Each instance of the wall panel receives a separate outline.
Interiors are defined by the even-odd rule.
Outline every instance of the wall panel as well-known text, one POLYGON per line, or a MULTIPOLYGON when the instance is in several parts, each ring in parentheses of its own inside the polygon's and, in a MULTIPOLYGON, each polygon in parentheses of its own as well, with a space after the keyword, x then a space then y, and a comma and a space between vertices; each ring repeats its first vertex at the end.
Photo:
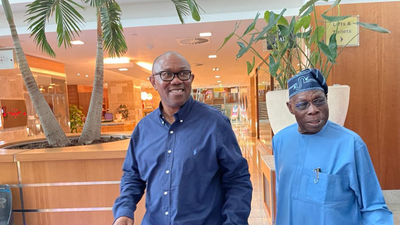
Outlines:
MULTIPOLYGON (((359 134, 367 144, 379 180, 383 189, 400 189, 400 176, 397 163, 400 159, 399 147, 400 143, 400 120, 399 116, 400 104, 400 90, 398 86, 400 82, 398 66, 400 55, 400 28, 397 23, 400 19, 400 2, 384 2, 380 3, 346 4, 341 5, 341 15, 359 15, 362 22, 376 23, 390 30, 392 34, 382 34, 370 31, 363 31, 360 36, 360 45, 356 47, 347 47, 338 58, 337 63, 330 75, 331 84, 346 84, 351 87, 350 104, 345 126, 359 134)), ((318 7, 319 12, 326 10, 327 6, 318 7)))

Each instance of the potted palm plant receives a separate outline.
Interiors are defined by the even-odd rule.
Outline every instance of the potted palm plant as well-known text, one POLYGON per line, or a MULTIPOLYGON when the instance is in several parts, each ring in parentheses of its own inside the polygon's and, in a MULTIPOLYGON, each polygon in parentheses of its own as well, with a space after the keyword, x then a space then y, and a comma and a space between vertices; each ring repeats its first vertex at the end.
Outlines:
MULTIPOLYGON (((328 79, 332 66, 336 64, 336 59, 354 38, 358 37, 360 33, 365 30, 369 30, 382 33, 391 33, 386 29, 381 27, 376 24, 357 22, 355 24, 361 27, 344 45, 338 47, 337 36, 341 22, 349 18, 349 15, 344 16, 340 15, 340 0, 336 0, 328 10, 317 16, 315 3, 320 0, 310 0, 300 8, 298 16, 293 16, 289 22, 284 16, 286 9, 282 10, 279 14, 267 10, 264 14, 264 20, 266 24, 260 31, 255 28, 260 15, 258 12, 253 22, 247 28, 243 34, 238 34, 237 31, 240 25, 235 25, 234 31, 227 36, 220 48, 221 49, 232 37, 236 37, 239 48, 236 58, 237 59, 249 52, 254 54, 252 62, 247 62, 247 71, 250 75, 255 67, 256 57, 268 68, 259 68, 269 73, 278 83, 278 89, 285 90, 278 92, 267 92, 267 108, 272 130, 276 133, 281 129, 290 124, 295 122, 294 118, 288 111, 285 103, 288 99, 287 82, 289 78, 303 69, 312 68, 316 68, 320 70, 326 79, 328 79), (261 40, 267 45, 268 53, 267 57, 256 51, 253 45, 261 40), (328 30, 329 26, 334 26, 334 31, 329 37, 325 37, 328 30), (337 9, 337 15, 329 17, 328 13, 333 13, 333 9, 337 9)), ((335 107, 331 107, 330 120, 343 125, 347 111, 349 100, 350 87, 345 85, 340 87, 332 86, 329 87, 329 93, 328 104, 335 107), (337 106, 339 102, 344 106, 337 106), (337 97, 333 95, 340 95, 337 97)))
MULTIPOLYGON (((123 34, 120 18, 122 12, 118 4, 115 0, 82 0, 82 2, 87 3, 96 8, 97 18, 97 47, 95 76, 91 100, 89 108, 88 118, 79 141, 81 143, 91 143, 92 141, 100 138, 101 124, 102 97, 103 93, 103 48, 107 51, 110 56, 121 56, 126 52, 127 48, 123 34)), ((77 11, 84 8, 76 2, 67 0, 53 1, 36 0, 27 5, 28 9, 27 12, 29 28, 36 44, 40 49, 51 57, 55 57, 55 53, 48 41, 46 34, 46 26, 53 15, 56 19, 57 33, 57 40, 59 48, 62 44, 65 47, 71 46, 71 42, 80 32, 80 27, 84 22, 84 17, 77 11)), ((9 26, 14 44, 19 68, 35 109, 40 119, 46 138, 50 145, 61 147, 70 145, 71 143, 62 129, 40 91, 38 87, 28 64, 20 42, 11 6, 9 0, 1 0, 1 4, 9 26)), ((180 21, 184 24, 184 17, 191 14, 194 20, 200 21, 200 10, 199 6, 195 0, 181 1, 170 0, 175 6, 180 21)))

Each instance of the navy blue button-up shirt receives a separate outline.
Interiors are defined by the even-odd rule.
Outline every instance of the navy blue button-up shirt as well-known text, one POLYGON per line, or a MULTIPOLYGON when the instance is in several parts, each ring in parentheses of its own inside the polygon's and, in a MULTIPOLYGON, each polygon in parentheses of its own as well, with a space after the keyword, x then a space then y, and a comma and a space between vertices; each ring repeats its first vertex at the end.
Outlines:
POLYGON ((133 213, 146 188, 146 212, 141 224, 148 225, 219 225, 248 224, 247 220, 250 212, 252 189, 247 162, 242 155, 228 118, 212 107, 194 100, 190 97, 187 101, 175 115, 175 122, 170 125, 163 119, 161 110, 157 109, 142 119, 137 125, 132 135, 123 168, 124 173, 121 182, 121 196, 116 200, 113 209, 115 219, 124 216, 133 218, 133 213))

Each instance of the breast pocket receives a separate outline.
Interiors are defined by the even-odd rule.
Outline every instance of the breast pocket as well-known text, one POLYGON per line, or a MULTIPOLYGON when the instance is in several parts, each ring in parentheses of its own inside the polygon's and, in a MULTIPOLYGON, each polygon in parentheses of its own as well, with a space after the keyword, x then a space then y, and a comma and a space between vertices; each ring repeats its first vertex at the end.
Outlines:
POLYGON ((345 176, 334 174, 330 174, 319 172, 318 175, 312 170, 303 170, 301 177, 299 192, 298 196, 300 200, 303 200, 308 202, 315 203, 325 206, 337 206, 342 203, 350 202, 353 196, 349 187, 349 183, 345 176))

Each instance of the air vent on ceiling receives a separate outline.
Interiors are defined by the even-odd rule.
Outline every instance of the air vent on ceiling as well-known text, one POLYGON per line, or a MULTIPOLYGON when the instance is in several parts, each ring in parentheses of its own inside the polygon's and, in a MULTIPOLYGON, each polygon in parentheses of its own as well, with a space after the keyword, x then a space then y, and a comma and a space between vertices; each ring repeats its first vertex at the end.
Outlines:
POLYGON ((188 38, 176 39, 180 46, 181 45, 197 45, 208 44, 210 42, 210 38, 208 37, 198 37, 194 38, 188 38))

